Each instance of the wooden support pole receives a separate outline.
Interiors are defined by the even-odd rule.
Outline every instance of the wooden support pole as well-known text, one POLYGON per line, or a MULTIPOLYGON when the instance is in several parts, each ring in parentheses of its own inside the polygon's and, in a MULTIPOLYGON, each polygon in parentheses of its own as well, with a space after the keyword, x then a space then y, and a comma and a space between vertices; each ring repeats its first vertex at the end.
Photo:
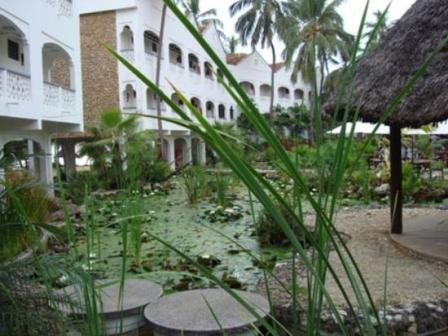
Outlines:
POLYGON ((390 125, 390 156, 391 170, 390 187, 391 225, 391 233, 396 234, 403 234, 402 209, 403 204, 402 183, 402 171, 401 140, 401 127, 396 125, 390 125))

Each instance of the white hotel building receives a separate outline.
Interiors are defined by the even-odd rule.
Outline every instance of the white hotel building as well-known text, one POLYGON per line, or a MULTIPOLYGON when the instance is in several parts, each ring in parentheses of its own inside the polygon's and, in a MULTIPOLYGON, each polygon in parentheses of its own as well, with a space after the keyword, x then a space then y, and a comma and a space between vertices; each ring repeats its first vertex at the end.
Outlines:
POLYGON ((71 0, 0 0, 0 151, 9 143, 20 141, 26 146, 30 155, 27 165, 37 177, 49 185, 52 181, 51 139, 53 134, 65 132, 83 131, 80 52, 79 29, 79 18, 71 0))
MULTIPOLYGON (((141 112, 156 115, 156 100, 154 95, 132 74, 122 66, 112 62, 108 70, 108 75, 104 74, 105 64, 112 57, 102 50, 101 44, 105 43, 115 48, 155 82, 156 68, 162 5, 162 0, 86 0, 79 3, 81 16, 81 34, 85 115, 91 115, 87 119, 96 120, 100 109, 118 104, 125 113, 141 112), (114 88, 105 93, 104 87, 114 88), (104 72, 95 74, 101 67, 104 72)), ((174 83, 180 91, 212 121, 233 121, 238 113, 234 103, 213 76, 211 60, 199 45, 172 13, 168 9, 167 14, 162 54, 161 87, 165 92, 174 92, 168 82, 174 83)), ((227 60, 230 69, 259 107, 262 112, 268 112, 270 100, 270 88, 271 68, 257 51, 249 55, 227 55, 216 30, 212 24, 202 30, 202 34, 223 60, 227 60)), ((176 125, 164 122, 163 124, 169 160, 174 168, 176 163, 183 164, 193 160, 202 163, 205 159, 205 147, 199 139, 189 131, 176 125)), ((291 83, 290 75, 282 65, 276 65, 275 103, 287 107, 308 102, 310 88, 299 79, 297 83, 291 83)), ((147 130, 157 130, 157 120, 144 118, 141 121, 141 128, 147 130)), ((163 116, 174 116, 174 112, 163 106, 163 116)))

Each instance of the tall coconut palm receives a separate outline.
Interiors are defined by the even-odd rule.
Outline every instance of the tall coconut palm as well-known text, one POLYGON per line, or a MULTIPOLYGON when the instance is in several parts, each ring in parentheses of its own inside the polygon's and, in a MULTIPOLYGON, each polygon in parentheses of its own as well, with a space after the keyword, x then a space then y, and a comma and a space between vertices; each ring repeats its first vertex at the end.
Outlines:
POLYGON ((371 42, 368 48, 368 52, 369 51, 373 50, 377 45, 380 39, 385 33, 388 28, 388 22, 387 11, 386 13, 380 10, 374 12, 374 21, 366 23, 367 32, 363 36, 367 38, 372 38, 371 42))
POLYGON ((232 36, 226 38, 227 46, 227 52, 230 54, 234 54, 236 53, 236 49, 240 42, 240 41, 236 36, 232 35, 232 36))
POLYGON ((201 10, 200 4, 200 0, 181 0, 180 3, 184 10, 185 15, 192 18, 199 29, 210 24, 215 24, 221 36, 221 34, 224 26, 221 20, 217 17, 217 13, 216 9, 210 9, 203 12, 201 10))
MULTIPOLYGON (((329 72, 329 63, 337 63, 339 57, 344 61, 349 60, 353 36, 344 31, 342 18, 337 11, 337 8, 344 0, 289 0, 284 7, 285 13, 279 21, 279 32, 285 44, 285 49, 283 53, 287 66, 292 66, 292 80, 296 81, 299 73, 306 82, 311 83, 313 100, 313 107, 319 102, 314 97, 318 97, 324 85, 325 77, 329 72), (320 77, 320 83, 318 83, 318 77, 320 77)), ((314 138, 313 121, 310 130, 311 143, 314 138)), ((311 111, 317 110, 312 108, 311 111)))
POLYGON ((274 106, 275 80, 276 49, 274 45, 274 38, 277 34, 276 27, 276 18, 281 15, 281 9, 280 2, 276 0, 237 0, 230 6, 230 13, 232 17, 244 11, 239 17, 236 23, 235 29, 239 33, 242 44, 246 45, 250 44, 255 49, 260 43, 262 48, 269 47, 272 52, 273 64, 271 72, 271 95, 270 108, 269 112, 271 121, 273 121, 275 116, 274 106))

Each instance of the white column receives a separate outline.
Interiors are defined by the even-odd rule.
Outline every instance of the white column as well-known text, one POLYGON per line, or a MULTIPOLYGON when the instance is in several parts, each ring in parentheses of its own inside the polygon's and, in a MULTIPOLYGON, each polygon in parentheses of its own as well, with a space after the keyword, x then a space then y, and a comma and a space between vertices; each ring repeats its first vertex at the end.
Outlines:
POLYGON ((189 136, 189 138, 185 138, 185 140, 186 144, 184 149, 183 150, 183 163, 184 165, 191 164, 192 162, 192 140, 189 136))
POLYGON ((29 170, 31 175, 36 176, 36 159, 34 151, 34 144, 33 140, 27 140, 27 146, 28 164, 29 170))
POLYGON ((43 152, 40 161, 40 179, 43 185, 51 196, 54 195, 53 180, 52 154, 51 149, 51 140, 49 136, 44 138, 44 140, 42 143, 42 148, 43 152))
POLYGON ((167 161, 170 166, 170 167, 173 172, 176 168, 175 155, 175 148, 174 139, 170 138, 166 138, 167 145, 166 148, 166 153, 167 161))
POLYGON ((198 152, 199 158, 199 164, 204 165, 205 167, 206 163, 206 145, 204 141, 200 141, 199 148, 199 154, 198 152))

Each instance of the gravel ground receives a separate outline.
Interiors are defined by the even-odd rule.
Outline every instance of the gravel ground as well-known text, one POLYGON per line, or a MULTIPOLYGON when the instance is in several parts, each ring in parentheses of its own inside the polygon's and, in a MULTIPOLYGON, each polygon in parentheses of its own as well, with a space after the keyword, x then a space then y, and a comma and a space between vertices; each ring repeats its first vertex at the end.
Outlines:
MULTIPOLYGON (((448 264, 422 258, 395 246, 391 241, 388 234, 390 222, 389 209, 370 209, 343 210, 337 214, 336 224, 338 230, 350 236, 348 245, 358 263, 374 299, 377 304, 382 303, 384 295, 384 283, 386 263, 388 264, 387 305, 408 304, 418 301, 430 301, 448 299, 448 289, 442 285, 438 278, 448 284, 448 264)), ((448 215, 448 211, 424 208, 404 209, 404 219, 443 213, 448 215)), ((281 306, 289 302, 288 296, 274 281, 270 281, 274 299, 277 305, 281 306)), ((341 278, 345 288, 349 288, 349 283, 337 256, 332 252, 330 258, 332 264, 338 274, 342 274, 341 278)), ((290 263, 276 266, 275 272, 279 278, 289 284, 291 269, 290 263)), ((337 304, 343 304, 344 300, 333 280, 329 279, 327 288, 337 304)), ((261 282, 259 288, 261 293, 265 287, 261 282)), ((305 274, 299 264, 299 274, 305 274)), ((302 282, 302 287, 306 284, 303 278, 298 283, 302 282)), ((311 216, 308 220, 312 222, 311 216)))

